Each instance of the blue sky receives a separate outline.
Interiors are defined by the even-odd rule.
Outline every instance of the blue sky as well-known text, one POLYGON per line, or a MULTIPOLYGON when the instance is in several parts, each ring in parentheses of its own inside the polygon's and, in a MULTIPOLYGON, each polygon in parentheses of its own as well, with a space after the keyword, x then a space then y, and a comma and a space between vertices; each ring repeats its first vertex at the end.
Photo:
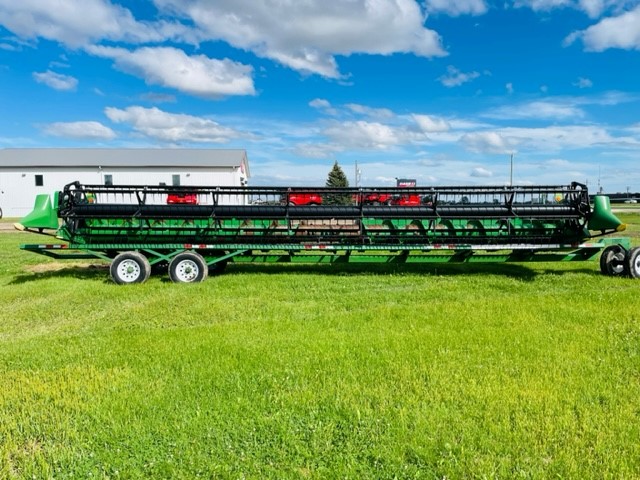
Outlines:
POLYGON ((508 184, 512 153, 515 184, 561 184, 578 181, 607 192, 640 191, 640 0, 148 0, 0 0, 0 147, 143 147, 244 148, 249 154, 253 185, 322 185, 336 159, 354 185, 356 161, 360 170, 360 185, 394 185, 394 177, 416 178, 419 185, 508 184))

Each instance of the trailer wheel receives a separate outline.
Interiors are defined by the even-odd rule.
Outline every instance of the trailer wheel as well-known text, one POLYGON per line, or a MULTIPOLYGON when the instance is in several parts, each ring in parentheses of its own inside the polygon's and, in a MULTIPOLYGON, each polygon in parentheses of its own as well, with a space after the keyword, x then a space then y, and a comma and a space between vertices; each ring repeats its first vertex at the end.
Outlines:
POLYGON ((199 254, 195 252, 184 252, 175 256, 171 261, 169 265, 169 275, 171 280, 176 283, 197 283, 206 279, 208 274, 208 267, 203 257, 199 254))
POLYGON ((636 279, 640 278, 640 247, 634 247, 627 253, 626 260, 626 266, 630 276, 636 279))
POLYGON ((600 269, 603 274, 611 276, 619 276, 626 273, 626 264, 625 266, 626 251, 621 245, 610 245, 604 249, 600 257, 600 269))
POLYGON ((110 267, 110 271, 111 277, 116 284, 121 284, 144 283, 149 277, 151 269, 148 259, 142 254, 138 252, 131 251, 118 254, 113 260, 110 267))

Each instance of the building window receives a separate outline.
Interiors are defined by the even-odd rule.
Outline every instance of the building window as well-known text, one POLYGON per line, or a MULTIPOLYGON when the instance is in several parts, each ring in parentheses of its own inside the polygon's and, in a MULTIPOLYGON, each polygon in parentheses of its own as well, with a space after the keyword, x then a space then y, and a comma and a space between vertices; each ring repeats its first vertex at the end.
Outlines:
POLYGON ((172 185, 175 186, 180 186, 180 175, 178 174, 176 175, 172 175, 172 185))
POLYGON ((42 186, 44 185, 43 176, 44 175, 38 174, 40 175, 35 175, 35 186, 42 186))
POLYGON ((104 177, 104 184, 105 186, 109 186, 113 185, 113 176, 110 174, 105 174, 104 177))

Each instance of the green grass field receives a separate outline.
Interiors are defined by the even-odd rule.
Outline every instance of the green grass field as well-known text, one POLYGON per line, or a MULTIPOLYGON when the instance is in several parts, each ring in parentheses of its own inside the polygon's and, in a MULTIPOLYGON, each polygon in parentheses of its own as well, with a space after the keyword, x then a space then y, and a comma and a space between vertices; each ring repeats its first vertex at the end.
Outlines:
MULTIPOLYGON (((0 234, 0 478, 510 478, 640 478, 640 281, 602 276, 596 262, 449 266, 230 265, 226 274, 196 285, 177 285, 157 276, 144 284, 124 287, 112 284, 105 265, 53 260, 18 250, 18 244, 38 242, 40 237, 18 232, 0 234)), ((640 246, 640 214, 624 213, 633 242, 640 246)))

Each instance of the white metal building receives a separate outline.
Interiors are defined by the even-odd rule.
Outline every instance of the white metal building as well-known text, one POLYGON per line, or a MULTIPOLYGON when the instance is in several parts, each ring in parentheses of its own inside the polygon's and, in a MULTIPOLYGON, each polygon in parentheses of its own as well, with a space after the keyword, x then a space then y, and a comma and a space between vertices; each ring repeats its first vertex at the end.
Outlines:
POLYGON ((79 181, 84 184, 115 185, 156 185, 245 186, 250 175, 248 161, 245 150, 205 149, 165 149, 49 148, 21 149, 0 149, 0 205, 5 217, 21 217, 30 212, 37 194, 59 191, 68 183, 79 181))

